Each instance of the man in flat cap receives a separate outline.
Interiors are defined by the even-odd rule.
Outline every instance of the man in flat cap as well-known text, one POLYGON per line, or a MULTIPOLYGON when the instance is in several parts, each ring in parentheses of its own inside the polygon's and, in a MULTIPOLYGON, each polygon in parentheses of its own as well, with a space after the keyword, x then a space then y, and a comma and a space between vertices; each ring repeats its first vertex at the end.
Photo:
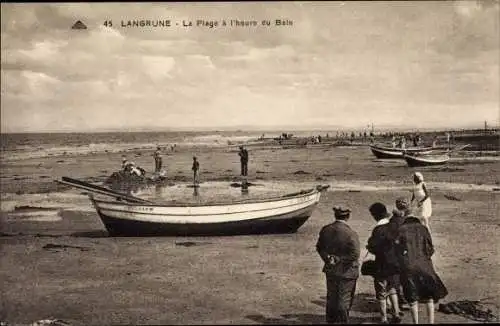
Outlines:
POLYGON ((339 207, 333 207, 335 221, 323 227, 320 233, 316 248, 324 263, 323 271, 326 275, 327 287, 326 320, 329 323, 348 323, 349 314, 352 304, 359 272, 360 244, 358 234, 346 223, 350 216, 350 210, 339 207))

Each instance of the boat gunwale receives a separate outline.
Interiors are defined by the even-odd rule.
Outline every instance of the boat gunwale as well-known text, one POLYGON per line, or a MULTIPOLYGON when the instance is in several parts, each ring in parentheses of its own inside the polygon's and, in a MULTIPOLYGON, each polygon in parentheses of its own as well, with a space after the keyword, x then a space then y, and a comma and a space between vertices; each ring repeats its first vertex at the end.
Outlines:
POLYGON ((321 192, 317 189, 311 188, 304 193, 300 192, 295 196, 294 193, 286 194, 282 196, 263 199, 248 200, 242 200, 234 201, 230 203, 226 203, 216 202, 207 204, 201 203, 192 203, 188 204, 176 203, 169 204, 147 203, 135 203, 124 201, 97 199, 93 196, 89 195, 90 199, 96 206, 100 203, 112 204, 124 206, 158 207, 168 208, 171 207, 182 207, 186 208, 193 207, 206 207, 233 206, 245 204, 254 204, 272 202, 276 202, 288 200, 301 198, 310 196, 321 192))
POLYGON ((402 148, 395 148, 382 146, 374 145, 369 145, 370 147, 371 148, 376 150, 389 152, 392 153, 413 152, 419 153, 423 151, 431 151, 435 149, 436 148, 430 147, 409 147, 404 149, 402 148))
MULTIPOLYGON (((245 213, 253 213, 266 211, 270 211, 274 209, 280 209, 293 207, 299 204, 288 204, 288 205, 277 207, 279 208, 267 208, 251 210, 218 213, 207 213, 203 214, 197 213, 196 214, 190 213, 154 213, 154 211, 143 212, 137 211, 129 211, 120 209, 110 208, 104 208, 100 207, 97 209, 104 211, 109 211, 119 213, 128 213, 136 215, 143 215, 166 216, 216 216, 225 215, 223 216, 245 213)), ((288 213, 291 213, 299 210, 308 208, 318 203, 315 201, 310 201, 306 206, 301 208, 295 209, 290 209, 288 213)), ((260 217, 263 218, 268 218, 266 217, 260 217)))

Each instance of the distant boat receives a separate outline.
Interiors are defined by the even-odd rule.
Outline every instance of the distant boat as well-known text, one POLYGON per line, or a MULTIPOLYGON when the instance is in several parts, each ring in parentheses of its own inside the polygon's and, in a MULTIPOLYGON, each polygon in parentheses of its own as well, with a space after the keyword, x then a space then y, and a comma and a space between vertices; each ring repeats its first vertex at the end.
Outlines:
POLYGON ((404 158, 407 163, 409 167, 415 167, 430 166, 443 165, 447 163, 450 159, 450 157, 448 154, 438 155, 427 155, 415 156, 406 154, 405 153, 404 158))
POLYGON ((431 147, 410 147, 405 149, 388 147, 374 145, 370 145, 370 149, 375 156, 380 159, 403 159, 404 153, 419 154, 428 154, 432 152, 433 148, 431 147))

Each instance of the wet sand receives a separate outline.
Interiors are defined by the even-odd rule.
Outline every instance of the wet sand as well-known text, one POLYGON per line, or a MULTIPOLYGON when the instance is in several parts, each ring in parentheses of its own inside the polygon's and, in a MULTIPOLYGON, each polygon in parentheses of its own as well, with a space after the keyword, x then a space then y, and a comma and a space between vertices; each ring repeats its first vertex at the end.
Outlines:
MULTIPOLYGON (((54 183, 52 179, 67 175, 89 181, 101 181, 119 167, 122 154, 98 154, 85 156, 49 158, 2 164, 2 193, 1 236, 1 294, 0 321, 26 324, 40 319, 55 318, 77 325, 126 324, 302 324, 323 323, 326 288, 321 261, 314 248, 319 230, 332 220, 331 205, 342 204, 352 208, 351 225, 358 233, 364 246, 374 224, 366 209, 375 201, 382 201, 392 209, 396 197, 409 195, 411 169, 402 161, 376 160, 364 146, 327 148, 278 149, 250 148, 249 180, 253 182, 281 182, 300 188, 313 184, 331 184, 330 189, 323 196, 312 216, 296 234, 228 237, 186 237, 110 238, 85 197, 54 183), (21 204, 30 197, 39 207, 50 201, 54 208, 51 213, 58 219, 37 221, 27 207, 15 215, 5 202, 21 204), (49 191, 61 191, 70 195, 60 208, 49 191), (72 203, 80 209, 71 208, 72 203)), ((499 307, 500 283, 498 233, 500 228, 499 211, 499 161, 484 160, 453 162, 447 166, 421 169, 432 192, 433 210, 431 224, 436 250, 433 263, 451 293, 442 302, 465 299, 474 300, 488 298, 499 307)), ((202 181, 232 182, 238 180, 239 162, 235 149, 215 149, 183 150, 164 157, 170 182, 178 185, 189 184, 192 154, 196 154, 200 160, 202 181)), ((371 278, 363 276, 359 279, 352 314, 354 323, 374 323, 378 317, 371 278)), ((152 153, 128 154, 129 158, 148 170, 153 168, 152 153)), ((466 318, 436 312, 436 323, 473 322, 466 318)), ((407 311, 402 322, 412 322, 407 311)))

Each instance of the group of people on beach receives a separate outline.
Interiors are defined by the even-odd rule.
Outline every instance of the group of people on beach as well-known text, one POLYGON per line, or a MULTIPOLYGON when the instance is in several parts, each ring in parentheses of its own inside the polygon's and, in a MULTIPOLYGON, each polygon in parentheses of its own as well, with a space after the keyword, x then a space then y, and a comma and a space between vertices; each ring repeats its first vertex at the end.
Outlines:
MULTIPOLYGON (((126 156, 122 156, 122 162, 121 171, 129 175, 133 175, 141 177, 145 177, 146 172, 144 169, 138 166, 133 162, 128 160, 126 156)), ((167 173, 163 169, 163 162, 161 152, 161 148, 162 147, 158 146, 153 154, 155 168, 154 171, 154 176, 159 177, 165 177, 167 173)), ((249 154, 247 149, 243 146, 239 146, 239 150, 238 154, 240 158, 241 176, 248 176, 248 170, 249 154)), ((195 155, 193 157, 192 167, 191 169, 193 173, 193 181, 194 185, 199 184, 199 179, 200 163, 195 155)), ((175 147, 170 148, 173 150, 175 147)))
MULTIPOLYGON (((448 291, 434 269, 431 257, 435 251, 429 227, 429 218, 432 213, 432 202, 421 173, 417 172, 413 176, 413 195, 409 201, 402 197, 397 199, 395 203, 396 207, 390 215, 384 203, 377 202, 371 205, 368 210, 376 222, 366 246, 367 252, 361 265, 361 274, 373 276, 375 296, 379 304, 381 323, 400 323, 403 315, 401 304, 405 303, 409 305, 413 322, 418 324, 418 303, 426 303, 429 323, 434 323, 434 303, 446 296, 448 291), (388 319, 388 299, 392 307, 392 318, 388 319), (375 260, 366 260, 370 253, 375 256, 375 260)), ((348 224, 351 210, 337 206, 333 208, 335 221, 322 228, 316 245, 316 249, 324 263, 323 271, 326 275, 327 287, 326 318, 327 323, 347 323, 355 292, 357 280, 360 274, 360 244, 358 235, 348 224)))
MULTIPOLYGON (((407 141, 407 139, 405 135, 399 136, 401 137, 395 137, 397 136, 393 135, 392 134, 391 141, 392 148, 397 148, 406 149, 407 141)), ((414 147, 417 147, 422 146, 422 137, 418 133, 414 135, 409 135, 409 139, 412 143, 414 147)), ((448 147, 449 150, 452 142, 450 133, 446 133, 446 143, 448 147)), ((432 147, 437 147, 438 137, 436 134, 433 138, 432 143, 432 147)))

